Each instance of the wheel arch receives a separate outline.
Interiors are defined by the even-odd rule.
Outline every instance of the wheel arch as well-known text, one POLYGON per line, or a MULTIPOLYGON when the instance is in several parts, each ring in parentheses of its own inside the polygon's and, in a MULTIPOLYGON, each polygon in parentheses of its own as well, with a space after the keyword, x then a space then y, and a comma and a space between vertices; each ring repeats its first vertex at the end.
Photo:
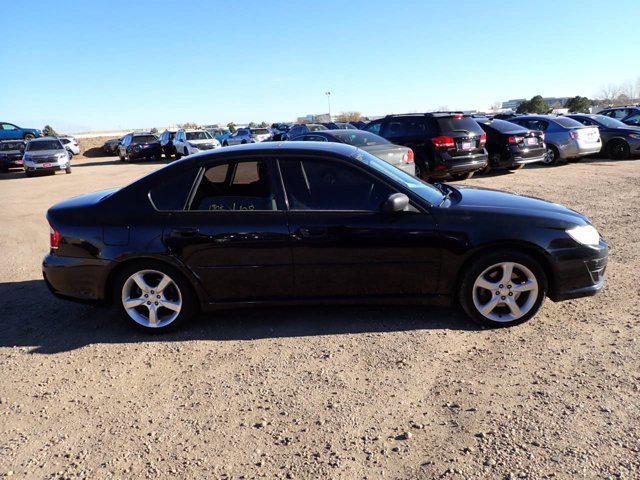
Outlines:
POLYGON ((142 263, 149 262, 162 264, 178 272, 191 286, 200 304, 206 302, 206 294, 200 282, 197 278, 187 267, 173 259, 166 257, 161 257, 150 255, 144 256, 137 256, 118 261, 108 273, 104 283, 104 302, 111 305, 114 295, 115 281, 119 274, 126 268, 137 263, 142 263))
POLYGON ((530 256, 540 264, 547 278, 548 292, 553 292, 555 287, 554 280, 554 272, 551 261, 548 254, 540 247, 536 244, 524 241, 501 241, 494 242, 480 246, 470 251, 461 264, 458 270, 454 284, 454 291, 452 292, 455 297, 461 286, 464 274, 473 262, 484 255, 505 250, 516 251, 530 256))

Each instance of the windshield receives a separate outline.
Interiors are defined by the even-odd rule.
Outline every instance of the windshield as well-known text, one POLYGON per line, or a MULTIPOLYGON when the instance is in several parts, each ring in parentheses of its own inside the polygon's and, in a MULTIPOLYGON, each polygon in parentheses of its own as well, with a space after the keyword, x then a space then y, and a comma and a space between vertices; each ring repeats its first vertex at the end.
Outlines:
POLYGON ((360 150, 355 154, 355 158, 360 158, 370 166, 384 175, 391 178, 413 192, 415 194, 433 205, 438 205, 443 197, 442 193, 437 189, 431 185, 376 157, 363 150, 360 150))
POLYGON ((358 147, 363 147, 387 144, 392 143, 385 139, 369 132, 355 130, 351 131, 333 131, 331 135, 346 143, 358 147))
POLYGON ((153 142, 157 141, 157 138, 153 135, 141 135, 137 136, 133 136, 132 139, 131 143, 133 144, 137 144, 153 142))
POLYGON ((24 142, 19 141, 21 142, 4 142, 0 143, 0 151, 24 150, 24 142))
POLYGON ((62 150, 64 149, 60 141, 56 140, 40 140, 42 141, 30 142, 28 145, 27 151, 35 151, 56 150, 62 150))
POLYGON ((208 132, 204 131, 199 131, 195 132, 186 132, 186 139, 189 140, 206 140, 211 138, 208 132))
POLYGON ((622 122, 616 119, 611 118, 603 115, 594 115, 592 118, 599 123, 607 127, 612 128, 628 128, 629 126, 622 122))
POLYGON ((251 130, 253 135, 262 135, 269 134, 269 133, 268 129, 264 128, 254 128, 251 130))

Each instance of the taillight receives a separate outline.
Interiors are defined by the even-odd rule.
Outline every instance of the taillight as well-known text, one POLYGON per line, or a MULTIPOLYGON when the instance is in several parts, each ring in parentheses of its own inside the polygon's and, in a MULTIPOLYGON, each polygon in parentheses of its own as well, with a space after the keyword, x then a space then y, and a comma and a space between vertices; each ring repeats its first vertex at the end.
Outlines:
POLYGON ((482 133, 480 137, 480 146, 484 146, 486 143, 487 138, 486 133, 482 133))
POLYGON ((513 144, 519 143, 523 141, 523 137, 515 136, 511 136, 507 138, 508 142, 508 143, 513 144))
POLYGON ((453 148, 455 147, 455 141, 452 137, 444 136, 440 136, 432 139, 432 142, 436 148, 440 149, 453 148))
POLYGON ((569 134, 571 139, 577 140, 579 138, 578 131, 570 131, 569 134))
POLYGON ((461 114, 454 114, 453 117, 455 119, 459 119, 463 118, 463 115, 461 114))
POLYGON ((409 164, 415 163, 414 162, 414 154, 412 149, 408 149, 408 152, 402 155, 402 163, 409 164))
POLYGON ((50 248, 52 249, 56 249, 60 246, 61 236, 60 232, 50 225, 50 248))

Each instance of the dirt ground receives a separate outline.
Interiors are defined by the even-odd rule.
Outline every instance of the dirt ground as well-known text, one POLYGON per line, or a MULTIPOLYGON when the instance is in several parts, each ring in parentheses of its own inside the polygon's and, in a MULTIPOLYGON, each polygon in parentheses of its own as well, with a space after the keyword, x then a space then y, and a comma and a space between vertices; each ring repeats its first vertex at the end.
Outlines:
POLYGON ((611 245, 607 288, 596 297, 559 303, 546 302, 537 318, 511 329, 485 330, 473 325, 456 309, 413 307, 352 307, 259 309, 223 312, 198 318, 177 333, 154 337, 133 331, 109 310, 56 300, 42 282, 40 263, 48 248, 47 207, 70 196, 124 184, 158 167, 155 163, 125 164, 95 152, 104 140, 81 140, 84 154, 73 159, 73 174, 28 178, 16 171, 0 177, 0 478, 222 478, 365 479, 640 478, 640 227, 640 160, 618 161, 598 158, 556 167, 529 167, 514 173, 473 178, 465 183, 531 195, 561 203, 588 215, 611 245))

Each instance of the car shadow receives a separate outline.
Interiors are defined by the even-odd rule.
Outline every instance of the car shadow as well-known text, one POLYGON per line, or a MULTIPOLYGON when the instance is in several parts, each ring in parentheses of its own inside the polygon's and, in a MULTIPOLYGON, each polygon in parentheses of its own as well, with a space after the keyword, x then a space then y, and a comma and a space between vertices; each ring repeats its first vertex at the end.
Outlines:
MULTIPOLYGON (((106 159, 95 161, 78 161, 78 163, 72 163, 72 168, 78 168, 90 166, 103 166, 121 164, 126 164, 117 157, 110 156, 112 157, 103 157, 106 159)), ((136 160, 127 163, 138 164, 161 165, 169 164, 171 160, 163 157, 160 161, 152 160, 136 160)))
POLYGON ((31 353, 48 354, 70 351, 92 344, 114 344, 150 342, 179 342, 196 340, 247 341, 258 339, 389 332, 442 329, 473 331, 483 328, 471 322, 458 309, 426 306, 313 306, 259 307, 223 310, 199 315, 176 331, 159 335, 155 335, 139 331, 120 318, 114 309, 79 304, 55 298, 48 290, 43 280, 0 283, 0 307, 4 317, 0 325, 0 347, 27 347, 31 353))
POLYGON ((112 154, 106 153, 103 149, 102 147, 92 147, 82 152, 82 155, 87 158, 108 157, 110 157, 114 155, 112 154))

